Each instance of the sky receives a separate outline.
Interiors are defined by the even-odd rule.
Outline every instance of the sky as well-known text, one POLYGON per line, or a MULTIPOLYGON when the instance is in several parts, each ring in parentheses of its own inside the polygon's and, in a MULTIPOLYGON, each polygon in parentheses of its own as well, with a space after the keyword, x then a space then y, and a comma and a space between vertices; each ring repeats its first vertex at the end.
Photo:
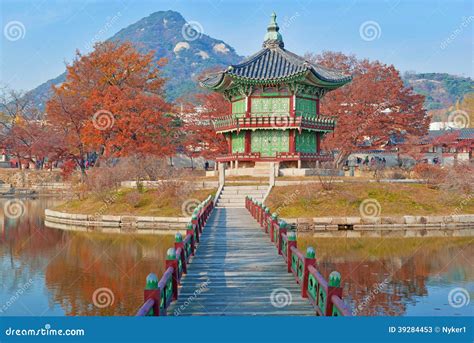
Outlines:
POLYGON ((245 0, 84 0, 1 0, 0 83, 18 90, 29 90, 62 73, 78 48, 82 52, 89 52, 92 39, 105 40, 123 28, 156 11, 171 9, 180 12, 187 21, 198 22, 204 34, 223 41, 235 48, 238 54, 247 56, 259 50, 261 46, 270 15, 274 10, 278 16, 277 20, 287 49, 302 55, 307 52, 337 51, 394 65, 401 71, 432 72, 444 72, 462 76, 473 77, 474 0, 275 0, 271 1, 245 0))

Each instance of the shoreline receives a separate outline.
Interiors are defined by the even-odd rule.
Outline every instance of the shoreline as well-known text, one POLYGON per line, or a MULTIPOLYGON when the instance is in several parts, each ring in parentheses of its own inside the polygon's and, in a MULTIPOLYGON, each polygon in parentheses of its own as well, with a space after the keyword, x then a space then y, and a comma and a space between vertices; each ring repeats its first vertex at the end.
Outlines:
MULTIPOLYGON (((328 217, 306 218, 290 218, 284 220, 295 226, 298 233, 311 234, 315 237, 351 238, 370 237, 407 237, 465 237, 474 236, 474 213, 464 215, 438 216, 411 216, 369 217, 365 218, 357 217, 328 217)), ((166 234, 174 234, 185 229, 191 217, 164 217, 117 215, 97 215, 75 214, 45 209, 45 225, 57 229, 72 231, 85 231, 111 233, 166 234)))

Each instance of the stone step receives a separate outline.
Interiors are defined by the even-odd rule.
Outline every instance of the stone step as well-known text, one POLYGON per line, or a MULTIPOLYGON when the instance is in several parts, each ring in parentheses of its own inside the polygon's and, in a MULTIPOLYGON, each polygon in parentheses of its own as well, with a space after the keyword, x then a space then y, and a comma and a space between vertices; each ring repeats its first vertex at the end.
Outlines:
POLYGON ((223 192, 222 191, 221 196, 230 197, 241 197, 245 198, 246 196, 250 196, 255 197, 262 196, 266 194, 266 190, 265 192, 261 191, 263 192, 249 192, 241 193, 227 192, 223 192))
POLYGON ((244 205, 234 204, 236 205, 232 204, 217 204, 216 208, 245 208, 245 206, 244 205))
POLYGON ((268 185, 250 185, 248 186, 226 186, 225 185, 224 190, 264 190, 268 189, 268 185))
POLYGON ((226 194, 243 195, 243 196, 255 194, 256 195, 260 194, 264 194, 268 191, 266 189, 256 190, 257 191, 245 190, 238 191, 230 190, 231 191, 224 189, 221 194, 226 194))

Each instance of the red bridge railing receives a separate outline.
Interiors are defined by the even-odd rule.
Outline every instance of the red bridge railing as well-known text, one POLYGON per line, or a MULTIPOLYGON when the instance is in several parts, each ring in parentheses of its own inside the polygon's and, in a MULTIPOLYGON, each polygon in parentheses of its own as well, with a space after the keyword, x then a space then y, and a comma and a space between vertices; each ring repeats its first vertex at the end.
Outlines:
POLYGON ((169 305, 174 301, 178 299, 178 285, 180 284, 182 276, 187 273, 187 266, 192 255, 194 255, 204 227, 214 207, 213 202, 213 198, 211 195, 206 199, 193 212, 191 221, 187 226, 186 235, 184 240, 180 232, 175 235, 175 246, 168 249, 166 258, 165 271, 159 280, 155 273, 150 273, 146 279, 146 286, 144 292, 144 303, 137 312, 135 316, 166 316, 169 305))
POLYGON ((315 251, 312 247, 308 247, 305 256, 297 247, 296 232, 289 230, 287 223, 281 220, 279 221, 276 213, 270 215, 270 209, 261 203, 254 200, 250 197, 246 197, 246 208, 270 237, 277 249, 279 254, 283 257, 286 263, 288 272, 293 274, 296 282, 300 285, 302 298, 307 298, 314 308, 316 315, 323 316, 351 316, 350 310, 342 299, 341 276, 339 272, 335 271, 331 272, 327 281, 318 270, 316 260, 315 251))

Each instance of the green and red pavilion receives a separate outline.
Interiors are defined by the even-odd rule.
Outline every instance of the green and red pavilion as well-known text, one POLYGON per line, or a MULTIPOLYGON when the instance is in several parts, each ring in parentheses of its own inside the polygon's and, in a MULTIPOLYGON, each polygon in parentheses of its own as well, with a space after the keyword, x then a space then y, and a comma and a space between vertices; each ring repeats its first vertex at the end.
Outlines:
POLYGON ((334 130, 336 123, 335 118, 320 114, 320 101, 327 92, 338 88, 351 81, 351 76, 312 63, 285 49, 276 19, 276 14, 272 13, 264 40, 263 49, 236 65, 232 65, 220 72, 208 75, 200 82, 202 86, 211 90, 220 92, 231 102, 232 115, 213 121, 216 132, 224 135, 228 144, 228 154, 217 158, 217 162, 225 162, 239 166, 252 167, 257 162, 279 162, 281 167, 314 167, 316 161, 330 161, 330 156, 321 153, 320 144, 323 135, 334 130))

